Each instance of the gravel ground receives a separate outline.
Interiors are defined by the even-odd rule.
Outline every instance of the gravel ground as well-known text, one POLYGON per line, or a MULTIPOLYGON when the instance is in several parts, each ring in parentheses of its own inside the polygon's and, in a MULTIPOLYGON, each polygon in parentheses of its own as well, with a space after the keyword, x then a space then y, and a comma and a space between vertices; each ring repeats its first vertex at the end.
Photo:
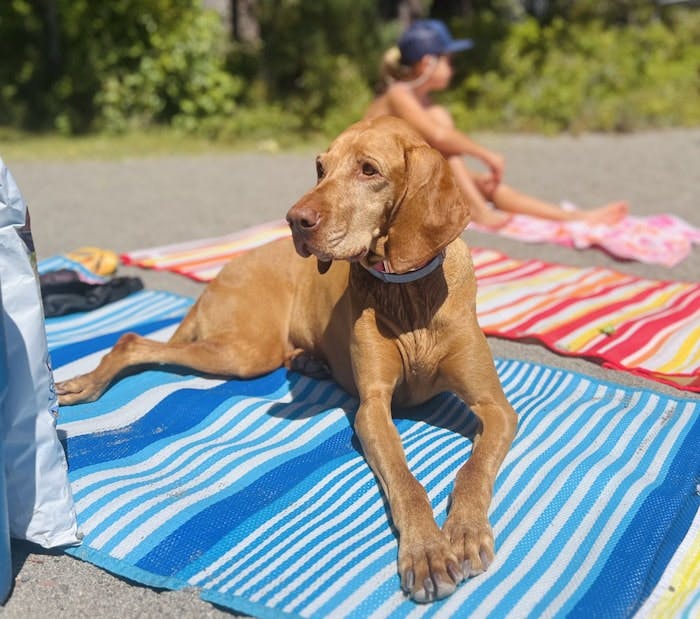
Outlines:
MULTIPOLYGON (((314 152, 288 154, 245 153, 210 156, 175 156, 164 158, 131 158, 117 161, 41 162, 6 161, 30 206, 33 233, 39 260, 89 244, 121 252, 223 234, 283 216, 296 199, 315 182, 314 152)), ((616 136, 592 135, 559 137, 483 135, 476 137, 485 145, 506 156, 506 183, 552 201, 567 199, 584 208, 620 198, 629 200, 634 214, 673 213, 700 227, 699 128, 616 136)), ((56 551, 45 551, 26 543, 13 543, 14 590, 0 613, 7 618, 62 617, 99 619, 129 617, 218 617, 231 614, 200 600, 196 591, 161 591, 138 585, 56 551)), ((617 261, 597 250, 578 251, 551 245, 521 243, 468 230, 464 236, 470 245, 496 248, 518 258, 538 258, 571 265, 601 265, 646 278, 697 281, 700 276, 700 248, 674 269, 617 261)), ((626 373, 606 370, 590 362, 558 356, 535 344, 516 343, 490 338, 489 342, 497 356, 526 359, 567 368, 628 385, 650 387, 669 394, 686 395, 670 387, 650 383, 626 373)), ((147 288, 168 290, 196 297, 204 286, 180 276, 121 267, 118 274, 140 276, 147 288)))

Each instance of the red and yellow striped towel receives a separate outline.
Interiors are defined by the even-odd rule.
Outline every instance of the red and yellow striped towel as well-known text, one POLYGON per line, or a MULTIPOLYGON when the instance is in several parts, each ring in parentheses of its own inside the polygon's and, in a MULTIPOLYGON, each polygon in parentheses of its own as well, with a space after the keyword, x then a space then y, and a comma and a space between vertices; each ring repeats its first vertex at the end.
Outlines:
POLYGON ((511 339, 537 339, 551 349, 562 354, 592 358, 606 366, 628 371, 684 389, 700 392, 700 284, 642 279, 603 268, 576 268, 534 260, 516 260, 493 250, 472 249, 479 287, 477 306, 480 325, 486 334, 511 339))
MULTIPOLYGON (((558 353, 594 359, 605 366, 627 371, 689 391, 700 392, 700 284, 672 281, 646 280, 604 268, 578 268, 532 260, 516 260, 494 250, 472 249, 479 286, 477 306, 481 328, 489 335, 516 340, 536 339, 558 353)), ((289 234, 287 223, 280 220, 257 226, 226 236, 122 254, 124 264, 176 272, 200 281, 209 281, 232 256, 289 234)))
POLYGON ((123 264, 158 270, 167 270, 187 276, 197 281, 207 282, 213 279, 226 262, 236 255, 279 238, 290 236, 290 230, 286 220, 277 220, 255 226, 224 236, 193 241, 134 251, 121 254, 120 258, 123 264))

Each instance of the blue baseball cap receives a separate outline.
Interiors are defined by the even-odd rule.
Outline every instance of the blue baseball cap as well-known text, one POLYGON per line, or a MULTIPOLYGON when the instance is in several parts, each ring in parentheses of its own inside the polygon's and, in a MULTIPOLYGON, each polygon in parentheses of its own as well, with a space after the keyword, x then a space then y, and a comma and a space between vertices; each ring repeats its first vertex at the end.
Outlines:
POLYGON ((437 56, 467 50, 473 47, 473 41, 469 39, 453 39, 445 23, 440 20, 425 19, 414 21, 399 39, 398 46, 401 53, 401 63, 405 65, 413 65, 426 55, 433 55, 437 56))

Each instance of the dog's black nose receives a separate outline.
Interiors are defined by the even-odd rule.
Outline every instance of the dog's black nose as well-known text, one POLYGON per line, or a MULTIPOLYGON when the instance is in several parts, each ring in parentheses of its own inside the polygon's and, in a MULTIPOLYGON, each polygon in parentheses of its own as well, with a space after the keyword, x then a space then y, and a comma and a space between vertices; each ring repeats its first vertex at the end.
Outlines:
POLYGON ((321 217, 319 212, 309 206, 303 205, 295 205, 288 213, 286 218, 291 227, 295 229, 306 231, 313 229, 319 224, 321 217))

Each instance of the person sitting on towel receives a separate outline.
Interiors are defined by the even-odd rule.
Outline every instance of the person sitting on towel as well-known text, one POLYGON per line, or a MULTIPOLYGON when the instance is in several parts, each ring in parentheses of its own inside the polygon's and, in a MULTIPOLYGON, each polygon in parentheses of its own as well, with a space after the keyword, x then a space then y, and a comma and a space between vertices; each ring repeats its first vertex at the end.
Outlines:
POLYGON ((472 47, 472 41, 467 39, 454 40, 443 21, 427 19, 415 21, 401 36, 397 45, 385 53, 382 65, 382 73, 385 91, 367 108, 365 118, 372 118, 382 115, 394 115, 406 121, 447 158, 457 182, 471 206, 472 220, 484 226, 495 228, 502 227, 516 213, 557 221, 581 220, 596 223, 615 224, 628 213, 628 204, 624 201, 615 201, 590 210, 566 210, 557 205, 525 194, 503 183, 504 160, 502 156, 476 143, 455 127, 452 117, 445 107, 432 103, 430 93, 444 90, 449 86, 452 76, 451 55, 472 47), (463 159, 465 155, 480 159, 489 169, 489 173, 477 173, 467 168, 463 159))

